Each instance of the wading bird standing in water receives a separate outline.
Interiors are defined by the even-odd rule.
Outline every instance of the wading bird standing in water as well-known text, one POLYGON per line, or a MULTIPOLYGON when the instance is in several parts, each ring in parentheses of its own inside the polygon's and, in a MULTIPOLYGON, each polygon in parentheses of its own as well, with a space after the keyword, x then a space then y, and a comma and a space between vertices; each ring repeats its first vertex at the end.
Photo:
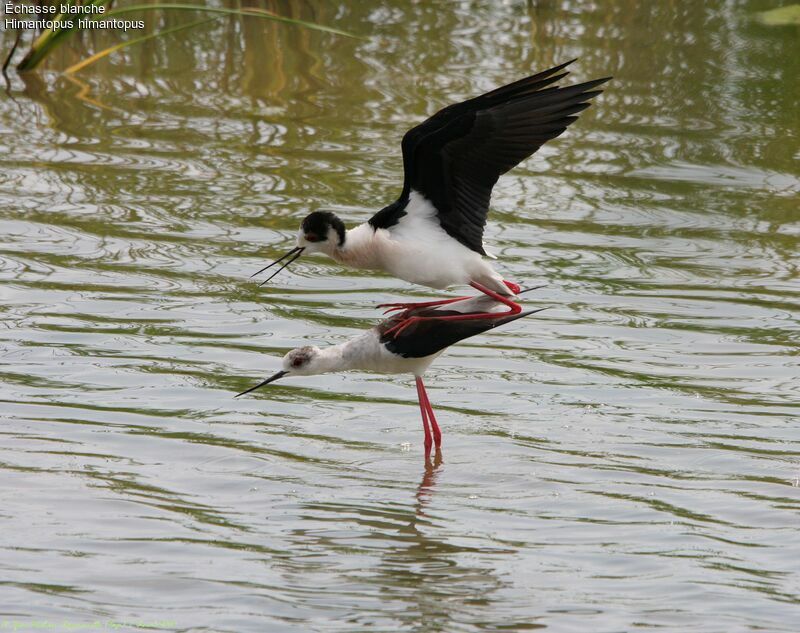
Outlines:
POLYGON ((389 334, 404 317, 396 314, 362 334, 343 343, 322 348, 308 346, 292 350, 283 357, 283 369, 262 382, 236 396, 241 396, 284 377, 313 375, 348 370, 363 370, 389 374, 412 373, 415 378, 425 437, 424 441, 426 456, 434 444, 438 450, 441 444, 441 433, 423 383, 422 376, 432 362, 452 344, 541 310, 522 311, 509 315, 503 303, 483 294, 448 306, 428 306, 409 308, 410 316, 421 317, 410 326, 393 334, 389 334), (464 319, 454 322, 443 320, 449 316, 469 316, 477 314, 489 315, 481 319, 464 319))
MULTIPOLYGON (((402 141, 404 184, 400 197, 363 224, 348 230, 334 213, 316 210, 302 221, 296 247, 261 271, 290 258, 269 280, 304 253, 323 253, 346 266, 383 271, 403 280, 438 289, 468 284, 506 307, 506 315, 518 314, 522 309, 514 299, 520 287, 502 278, 488 262, 482 240, 492 189, 499 177, 538 150, 546 142, 560 135, 601 91, 596 89, 610 77, 563 87, 554 85, 569 73, 563 70, 571 61, 460 103, 448 106, 407 132, 402 141)), ((405 312, 385 335, 397 335, 418 321, 433 319, 456 321, 497 319, 496 313, 443 314, 422 314, 412 309, 446 304, 462 299, 451 299, 420 304, 395 303, 378 306, 405 312)))

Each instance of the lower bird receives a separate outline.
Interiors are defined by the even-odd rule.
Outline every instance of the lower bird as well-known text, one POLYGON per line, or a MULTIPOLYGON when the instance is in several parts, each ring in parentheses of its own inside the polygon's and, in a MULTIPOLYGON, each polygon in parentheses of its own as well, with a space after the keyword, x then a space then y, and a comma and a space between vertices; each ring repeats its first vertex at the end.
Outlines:
POLYGON ((382 321, 367 331, 343 343, 322 348, 307 346, 292 350, 284 356, 282 369, 262 382, 240 393, 236 397, 244 395, 284 377, 313 375, 348 370, 363 370, 389 374, 412 373, 415 377, 418 398, 423 424, 425 453, 429 454, 433 443, 438 450, 441 445, 441 432, 421 378, 432 362, 450 346, 462 340, 537 312, 545 308, 523 311, 510 315, 505 310, 505 304, 484 294, 447 305, 414 307, 407 310, 411 315, 396 314, 382 321), (388 333, 407 316, 424 317, 393 335, 388 333), (493 316, 476 320, 465 319, 445 322, 441 317, 486 314, 493 316))
MULTIPOLYGON (((410 282, 437 289, 458 285, 469 285, 504 305, 508 316, 522 311, 514 298, 520 287, 506 280, 487 262, 483 239, 492 189, 500 176, 537 151, 544 143, 561 135, 600 92, 599 88, 609 77, 561 87, 558 82, 568 75, 567 62, 468 100, 448 106, 407 132, 401 141, 405 180, 399 198, 362 224, 348 230, 340 218, 328 211, 314 211, 301 222, 295 248, 260 271, 287 260, 267 281, 303 254, 324 253, 345 266, 382 271, 410 282)), ((426 316, 407 311, 418 304, 394 303, 383 307, 404 310, 402 317, 387 334, 397 334, 421 319, 460 320, 496 319, 495 313, 437 314, 426 316)))

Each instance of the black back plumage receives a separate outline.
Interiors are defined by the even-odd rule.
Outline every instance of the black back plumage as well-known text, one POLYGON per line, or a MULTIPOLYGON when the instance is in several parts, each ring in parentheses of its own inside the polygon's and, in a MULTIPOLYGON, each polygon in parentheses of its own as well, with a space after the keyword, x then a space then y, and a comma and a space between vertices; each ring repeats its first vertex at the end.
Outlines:
POLYGON ((448 106, 406 133, 402 142, 404 165, 404 187, 399 199, 373 216, 369 222, 375 228, 389 228, 399 222, 412 189, 422 194, 436 207, 441 225, 449 235, 472 250, 484 255, 482 239, 492 188, 500 176, 537 151, 545 142, 558 136, 577 118, 576 114, 589 106, 588 101, 602 92, 594 89, 610 79, 605 78, 565 87, 553 85, 569 73, 561 71, 574 60, 463 102, 448 106))

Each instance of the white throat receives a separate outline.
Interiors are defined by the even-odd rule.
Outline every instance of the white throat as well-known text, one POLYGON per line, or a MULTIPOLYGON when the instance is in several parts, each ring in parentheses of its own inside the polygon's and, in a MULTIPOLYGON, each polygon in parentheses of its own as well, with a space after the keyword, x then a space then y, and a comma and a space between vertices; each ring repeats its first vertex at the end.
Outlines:
POLYGON ((332 256, 338 262, 355 268, 383 270, 379 233, 368 223, 364 223, 346 231, 345 238, 343 245, 334 249, 332 256))

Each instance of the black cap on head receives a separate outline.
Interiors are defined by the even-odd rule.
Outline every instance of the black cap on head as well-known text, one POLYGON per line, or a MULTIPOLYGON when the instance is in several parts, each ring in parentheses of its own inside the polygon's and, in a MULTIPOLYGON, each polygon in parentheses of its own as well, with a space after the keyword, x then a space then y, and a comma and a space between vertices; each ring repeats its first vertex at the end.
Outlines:
POLYGON ((330 228, 334 229, 338 236, 338 245, 340 246, 344 243, 345 237, 345 227, 343 223, 334 213, 327 211, 316 211, 309 214, 301 223, 301 228, 307 239, 312 242, 319 242, 328 240, 328 233, 330 228))

